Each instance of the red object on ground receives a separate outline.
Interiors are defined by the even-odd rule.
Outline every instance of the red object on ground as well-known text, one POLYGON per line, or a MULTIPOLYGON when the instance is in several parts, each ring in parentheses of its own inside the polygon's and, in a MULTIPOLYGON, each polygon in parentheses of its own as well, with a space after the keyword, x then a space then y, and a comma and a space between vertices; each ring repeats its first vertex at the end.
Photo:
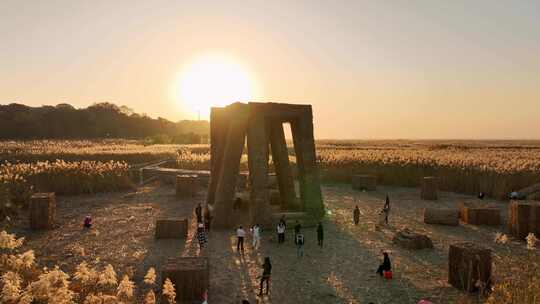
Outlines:
POLYGON ((388 279, 392 279, 392 272, 390 271, 385 271, 383 272, 384 278, 388 279))
POLYGON ((421 300, 416 304, 434 304, 430 301, 426 300, 423 299, 421 300))

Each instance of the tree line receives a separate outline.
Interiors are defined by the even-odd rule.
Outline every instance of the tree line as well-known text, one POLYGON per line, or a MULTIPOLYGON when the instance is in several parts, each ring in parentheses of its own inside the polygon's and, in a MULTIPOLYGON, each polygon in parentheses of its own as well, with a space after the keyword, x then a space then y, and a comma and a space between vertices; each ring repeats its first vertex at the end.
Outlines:
POLYGON ((201 121, 183 120, 176 123, 160 117, 154 119, 142 114, 135 113, 126 106, 118 106, 112 103, 105 102, 94 104, 86 108, 78 109, 69 104, 64 103, 53 106, 32 107, 15 103, 0 106, 0 139, 80 139, 103 138, 131 138, 138 139, 142 138, 149 139, 158 143, 203 143, 207 141, 209 132, 209 121, 201 121))

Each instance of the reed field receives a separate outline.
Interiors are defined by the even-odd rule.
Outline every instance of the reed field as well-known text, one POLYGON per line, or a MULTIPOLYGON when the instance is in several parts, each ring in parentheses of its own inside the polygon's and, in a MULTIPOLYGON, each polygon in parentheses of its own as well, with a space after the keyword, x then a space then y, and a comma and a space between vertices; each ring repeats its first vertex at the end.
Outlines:
MULTIPOLYGON (((440 189, 454 192, 472 194, 483 192, 495 198, 503 198, 511 191, 520 189, 540 181, 540 141, 445 141, 375 140, 360 141, 346 140, 317 140, 317 157, 323 182, 349 182, 354 173, 367 173, 376 175, 379 184, 412 187, 418 186, 421 177, 434 175, 440 178, 440 189)), ((143 141, 131 140, 43 140, 39 141, 0 141, 0 159, 2 163, 9 162, 20 165, 22 172, 29 172, 26 164, 44 162, 30 168, 41 168, 49 166, 56 168, 63 168, 75 161, 84 173, 80 176, 89 176, 92 166, 103 166, 110 168, 110 160, 132 165, 174 158, 177 167, 187 169, 208 170, 210 166, 210 154, 208 145, 150 145, 143 141), (94 161, 98 163, 81 163, 81 161, 94 161)), ((108 190, 108 186, 97 185, 100 179, 94 177, 75 182, 70 179, 68 185, 59 186, 62 193, 75 193, 108 190)), ((241 169, 247 170, 247 158, 244 154, 241 169)), ((295 162, 294 149, 290 146, 291 162, 295 162)), ((9 168, 13 173, 16 165, 4 166, 1 172, 9 168)), ((117 165, 112 172, 116 172, 121 167, 125 169, 125 165, 117 165)), ((47 173, 40 173, 42 181, 47 173)), ((108 178, 117 174, 111 173, 108 178)), ((49 172, 57 172, 55 168, 49 172)))

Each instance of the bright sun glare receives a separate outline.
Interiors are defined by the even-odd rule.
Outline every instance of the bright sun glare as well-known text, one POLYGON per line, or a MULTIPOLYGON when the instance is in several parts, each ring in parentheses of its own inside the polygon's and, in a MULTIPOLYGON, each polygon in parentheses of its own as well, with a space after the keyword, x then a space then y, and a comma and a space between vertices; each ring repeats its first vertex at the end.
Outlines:
POLYGON ((238 101, 247 101, 253 98, 254 90, 254 83, 252 79, 245 69, 238 63, 234 59, 218 55, 209 55, 199 57, 194 60, 181 72, 178 89, 178 97, 184 111, 188 111, 194 114, 198 113, 204 118, 208 117, 211 106, 223 106, 238 101))

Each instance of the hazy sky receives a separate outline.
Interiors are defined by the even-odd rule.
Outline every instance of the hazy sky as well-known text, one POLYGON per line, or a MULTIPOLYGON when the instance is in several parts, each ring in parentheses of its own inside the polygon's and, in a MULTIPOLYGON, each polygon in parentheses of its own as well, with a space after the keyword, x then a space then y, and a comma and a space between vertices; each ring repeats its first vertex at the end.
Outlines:
POLYGON ((540 138, 540 1, 432 1, 177 1, 22 1, 0 0, 0 103, 18 102, 34 106, 67 102, 83 108, 94 102, 107 101, 126 105, 137 111, 174 120, 197 117, 192 108, 186 107, 175 93, 180 73, 199 55, 209 53, 224 54, 243 67, 257 85, 252 98, 258 101, 281 101, 312 104, 314 108, 316 137, 321 138, 540 138))

